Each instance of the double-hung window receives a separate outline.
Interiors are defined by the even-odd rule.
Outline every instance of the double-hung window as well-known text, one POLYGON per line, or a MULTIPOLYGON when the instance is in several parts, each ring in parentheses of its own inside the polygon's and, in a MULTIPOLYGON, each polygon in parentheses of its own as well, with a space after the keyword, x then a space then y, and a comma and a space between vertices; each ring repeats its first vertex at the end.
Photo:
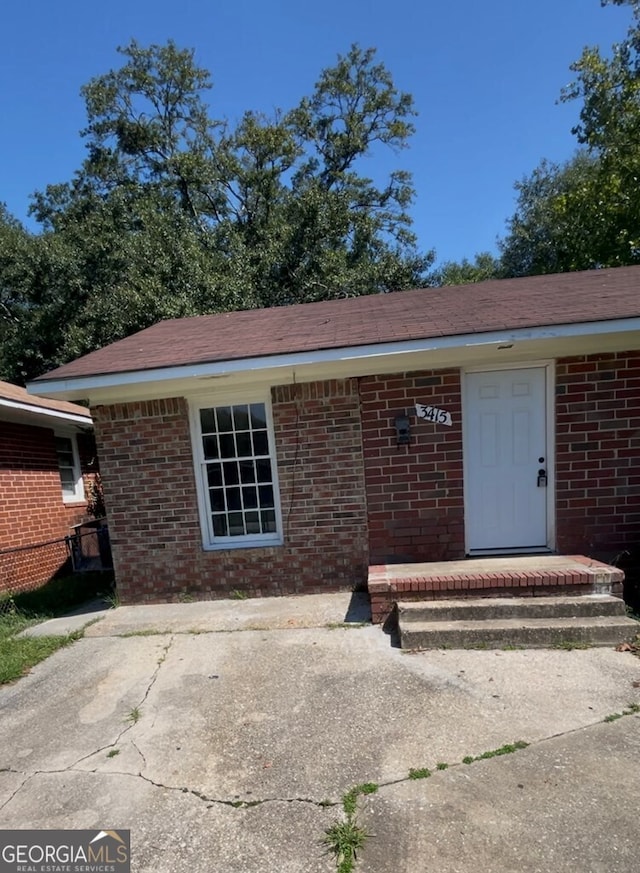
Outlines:
POLYGON ((75 436, 55 434, 54 439, 63 498, 63 502, 77 502, 84 500, 84 492, 81 469, 75 436))
POLYGON ((194 410, 193 425, 197 431, 194 447, 199 468, 199 486, 204 546, 211 548, 277 544, 281 542, 281 528, 273 436, 269 407, 264 401, 229 405, 199 406, 194 410))

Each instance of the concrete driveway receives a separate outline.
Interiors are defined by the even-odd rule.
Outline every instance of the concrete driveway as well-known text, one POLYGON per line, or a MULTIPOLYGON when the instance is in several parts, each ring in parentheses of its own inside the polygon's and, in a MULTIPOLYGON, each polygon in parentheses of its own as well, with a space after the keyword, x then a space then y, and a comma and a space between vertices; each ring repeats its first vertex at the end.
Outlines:
POLYGON ((249 873, 336 871, 336 864, 321 842, 326 828, 343 816, 341 797, 357 783, 377 783, 378 792, 360 798, 356 821, 370 834, 355 869, 368 873, 428 873, 624 871, 638 870, 637 819, 640 806, 640 718, 632 713, 606 724, 604 718, 640 701, 640 659, 614 650, 440 651, 403 655, 377 627, 362 626, 363 604, 344 595, 119 608, 105 613, 74 646, 62 649, 13 686, 0 689, 0 828, 130 828, 134 871, 249 873), (460 762, 517 741, 530 743, 525 750, 468 764, 460 762), (411 768, 435 771, 429 779, 408 779, 411 768))

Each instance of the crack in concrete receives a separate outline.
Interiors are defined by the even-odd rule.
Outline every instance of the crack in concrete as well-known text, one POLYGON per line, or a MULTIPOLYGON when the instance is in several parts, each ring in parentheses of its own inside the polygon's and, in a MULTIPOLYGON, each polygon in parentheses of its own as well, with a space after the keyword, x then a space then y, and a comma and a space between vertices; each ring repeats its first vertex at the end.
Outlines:
MULTIPOLYGON (((106 750, 115 748, 122 739, 123 736, 134 727, 137 722, 137 720, 130 720, 118 734, 115 740, 79 758, 70 765, 68 769, 74 769, 84 761, 88 760, 106 750)), ((158 659, 156 667, 152 674, 143 697, 134 709, 139 710, 147 700, 152 689, 156 682, 161 668, 166 659, 174 640, 174 635, 172 635, 168 643, 163 647, 162 654, 158 659)), ((143 759, 146 767, 146 759, 132 740, 133 744, 143 759)))
POLYGON ((12 768, 3 768, 0 772, 9 772, 18 775, 25 776, 25 778, 6 800, 0 806, 0 811, 2 811, 16 796, 24 787, 37 773, 26 774, 22 771, 19 771, 12 768))
MULTIPOLYGON (((9 772, 27 777, 0 807, 0 811, 5 808, 31 779, 41 775, 57 775, 71 772, 109 777, 113 776, 140 779, 158 789, 186 794, 196 798, 209 806, 219 805, 237 809, 247 809, 271 803, 302 803, 322 809, 342 806, 344 795, 338 800, 318 799, 300 797, 270 797, 255 799, 226 799, 211 797, 195 789, 184 786, 168 785, 154 780, 142 773, 135 773, 123 771, 86 770, 78 768, 77 764, 102 750, 97 750, 65 768, 49 770, 38 770, 28 773, 10 767, 0 768, 0 773, 9 772)), ((599 720, 589 724, 550 735, 531 741, 525 748, 532 748, 553 740, 588 730, 605 722, 599 720)), ((382 782, 374 783, 377 787, 375 792, 358 792, 356 796, 367 796, 389 787, 411 781, 420 781, 408 775, 382 782)), ((451 770, 471 766, 462 761, 448 764, 446 770, 434 770, 429 777, 422 777, 423 780, 451 770)), ((147 698, 164 658, 159 663, 142 702, 147 698)), ((638 712, 624 712, 619 718, 633 716, 640 718, 638 712)), ((145 756, 132 739, 133 745, 146 763, 145 756)), ((119 735, 121 736, 132 726, 130 725, 119 735)), ((509 755, 524 750, 517 749, 509 755)), ((476 758, 474 763, 482 759, 476 758)))

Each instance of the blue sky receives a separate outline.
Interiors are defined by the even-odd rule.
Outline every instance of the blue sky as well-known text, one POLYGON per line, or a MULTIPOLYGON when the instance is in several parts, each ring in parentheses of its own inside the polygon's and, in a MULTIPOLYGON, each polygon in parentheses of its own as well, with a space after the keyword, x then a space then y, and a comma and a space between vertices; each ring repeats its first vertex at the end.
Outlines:
POLYGON ((516 203, 512 183, 532 170, 543 156, 557 161, 570 157, 577 145, 569 130, 577 117, 578 105, 555 105, 562 86, 571 81, 570 64, 587 44, 608 47, 624 36, 631 16, 628 8, 600 7, 599 0, 483 0, 459 0, 453 3, 430 0, 323 0, 322 4, 297 0, 114 0, 97 6, 82 0, 33 0, 22 3, 10 2, 4 6, 0 42, 0 83, 2 130, 0 141, 0 197, 16 217, 26 219, 30 194, 50 183, 67 180, 83 159, 84 145, 79 133, 86 119, 79 89, 87 80, 120 64, 115 48, 135 37, 141 44, 162 43, 172 37, 180 46, 195 48, 197 62, 211 71, 214 87, 209 97, 213 116, 237 119, 246 108, 270 113, 276 107, 287 109, 311 91, 319 73, 355 42, 364 47, 375 46, 399 88, 412 93, 419 113, 409 150, 374 159, 360 169, 373 177, 395 166, 412 171, 417 194, 412 213, 421 248, 436 248, 439 261, 472 257, 477 251, 493 250, 516 203))

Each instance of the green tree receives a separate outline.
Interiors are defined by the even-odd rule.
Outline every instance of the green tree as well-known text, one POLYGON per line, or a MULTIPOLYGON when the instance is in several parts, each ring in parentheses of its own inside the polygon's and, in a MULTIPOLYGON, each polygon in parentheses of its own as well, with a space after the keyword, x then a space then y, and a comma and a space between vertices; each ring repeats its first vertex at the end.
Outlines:
POLYGON ((430 277, 432 285, 441 286, 460 285, 474 283, 503 277, 503 270, 501 261, 489 252, 476 253, 473 263, 466 258, 459 262, 451 261, 445 262, 432 272, 430 277))
POLYGON ((570 69, 577 74, 574 82, 561 93, 562 101, 581 100, 579 122, 573 130, 581 147, 572 159, 560 165, 542 161, 532 174, 515 185, 518 195, 517 209, 509 224, 509 232, 501 244, 502 261, 506 275, 517 276, 640 263, 640 3, 627 0, 614 0, 615 4, 631 6, 633 20, 625 39, 612 47, 611 57, 604 56, 598 48, 585 48, 580 58, 570 69))
POLYGON ((376 61, 374 50, 354 47, 320 75, 312 93, 292 109, 269 118, 247 111, 235 127, 211 116, 205 97, 211 87, 210 74, 196 64, 194 54, 171 43, 141 47, 135 40, 121 50, 122 66, 90 81, 82 90, 87 109, 87 158, 69 182, 49 186, 34 197, 32 212, 43 232, 31 236, 5 219, 2 233, 19 235, 16 292, 21 299, 20 326, 1 357, 4 378, 28 379, 49 368, 165 318, 365 294, 425 285, 433 254, 418 252, 409 212, 414 193, 410 176, 400 170, 377 182, 362 173, 364 163, 378 148, 404 149, 412 133, 414 112, 411 96, 397 90, 386 67, 376 61))

